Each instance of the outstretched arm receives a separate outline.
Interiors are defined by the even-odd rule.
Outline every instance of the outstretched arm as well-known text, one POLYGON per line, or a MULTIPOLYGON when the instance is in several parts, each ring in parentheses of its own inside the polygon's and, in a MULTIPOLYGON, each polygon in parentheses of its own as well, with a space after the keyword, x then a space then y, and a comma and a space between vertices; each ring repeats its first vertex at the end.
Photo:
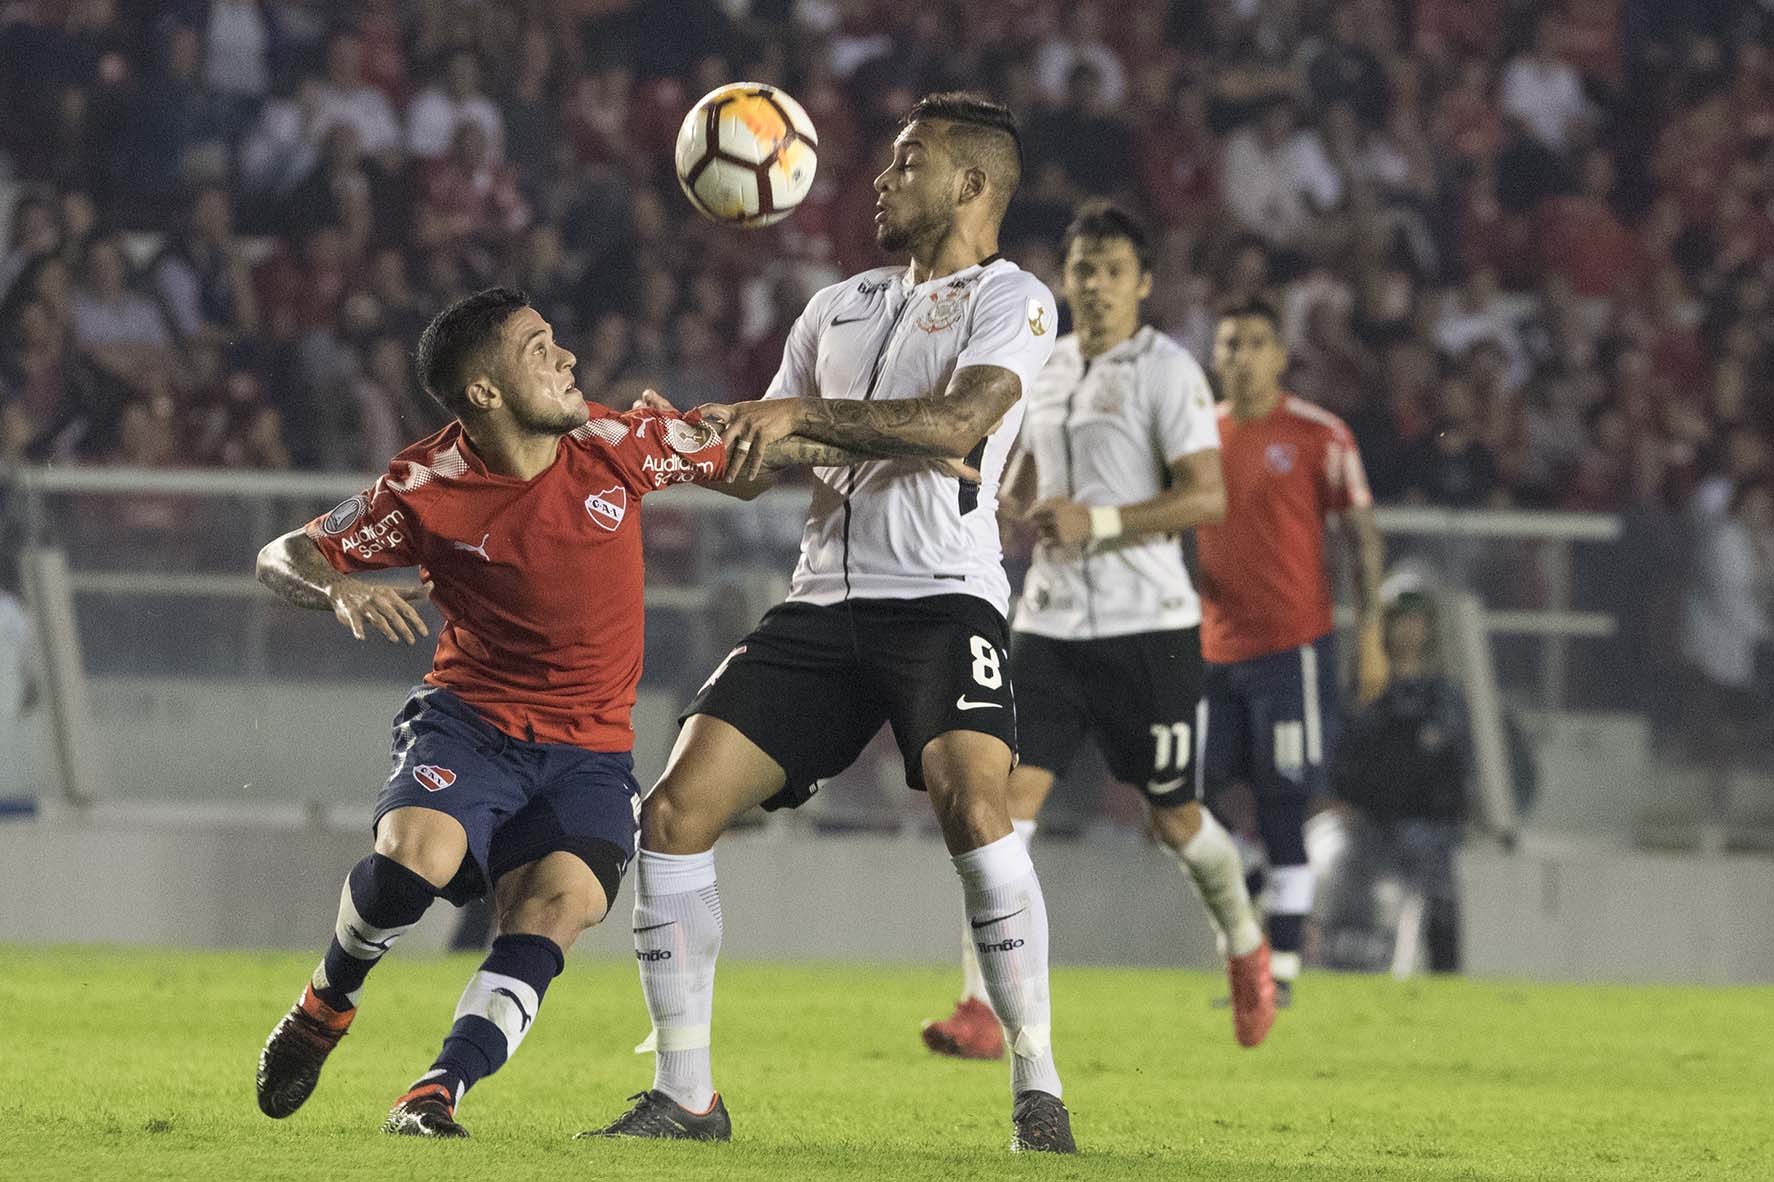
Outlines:
POLYGON ((1034 506, 1029 514, 1045 541, 1068 545, 1129 535, 1176 533, 1203 523, 1216 523, 1225 517, 1226 499, 1218 448, 1192 452, 1170 463, 1171 485, 1150 500, 1122 506, 1087 506, 1065 497, 1053 497, 1034 506))
POLYGON ((704 416, 722 425, 731 476, 741 480, 756 475, 766 464, 765 450, 772 444, 796 434, 871 458, 963 458, 1003 418, 1022 394, 1022 381, 1012 370, 983 364, 956 371, 944 394, 922 398, 875 401, 810 398, 787 398, 737 404, 704 416))
MULTIPOLYGON (((794 434, 766 446, 763 451, 763 474, 747 479, 736 479, 730 476, 716 481, 705 482, 705 486, 742 500, 750 501, 773 487, 780 472, 789 467, 847 467, 892 457, 866 454, 794 434)), ((979 483, 980 473, 957 458, 932 461, 939 469, 958 479, 979 483)))
POLYGON ((428 636, 428 627, 412 604, 429 596, 430 584, 401 587, 370 582, 335 571, 304 531, 298 528, 268 543, 259 553, 255 571, 260 582, 289 603, 301 608, 330 611, 360 640, 364 639, 366 623, 373 625, 390 640, 415 644, 418 636, 428 636))

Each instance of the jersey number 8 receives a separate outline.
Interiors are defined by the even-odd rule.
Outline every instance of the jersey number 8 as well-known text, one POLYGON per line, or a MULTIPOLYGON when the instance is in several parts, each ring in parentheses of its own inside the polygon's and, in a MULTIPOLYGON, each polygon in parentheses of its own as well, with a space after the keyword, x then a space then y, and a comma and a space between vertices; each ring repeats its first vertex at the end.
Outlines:
POLYGON ((997 689, 1003 684, 999 653, 986 637, 975 635, 971 637, 970 647, 973 656, 972 675, 976 683, 987 689, 997 689))

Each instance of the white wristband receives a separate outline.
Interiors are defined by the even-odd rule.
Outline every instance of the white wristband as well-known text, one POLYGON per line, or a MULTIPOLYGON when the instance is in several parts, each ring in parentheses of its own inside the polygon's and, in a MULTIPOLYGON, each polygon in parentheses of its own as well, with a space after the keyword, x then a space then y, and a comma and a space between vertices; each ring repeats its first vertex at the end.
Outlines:
POLYGON ((1121 509, 1116 506, 1097 506, 1089 509, 1091 539, 1097 541, 1112 539, 1121 535, 1123 531, 1121 509))

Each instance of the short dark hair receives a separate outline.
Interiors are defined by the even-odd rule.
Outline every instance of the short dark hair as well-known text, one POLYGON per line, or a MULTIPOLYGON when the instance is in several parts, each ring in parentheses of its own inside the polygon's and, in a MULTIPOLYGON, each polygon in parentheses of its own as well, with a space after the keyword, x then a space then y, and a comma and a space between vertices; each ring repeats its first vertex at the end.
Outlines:
POLYGON ((460 299, 438 314, 424 329, 419 339, 415 361, 418 376, 425 390, 451 413, 460 416, 470 409, 465 396, 471 368, 480 362, 486 349, 495 344, 508 317, 531 304, 527 294, 507 287, 491 287, 460 299))
POLYGON ((927 93, 915 103, 902 121, 902 127, 924 120, 939 120, 955 125, 954 144, 957 158, 964 164, 983 168, 995 188, 1002 191, 1002 202, 1006 204, 1020 182, 1023 156, 1020 134, 1015 117, 1008 107, 981 94, 965 91, 927 93))
POLYGON ((1275 308, 1267 301, 1254 297, 1225 306, 1219 314, 1219 319, 1259 318, 1268 322, 1278 338, 1281 334, 1281 320, 1275 308))
POLYGON ((1149 239, 1143 225, 1133 215, 1106 199, 1093 199, 1080 204, 1062 238, 1060 250, 1061 260, 1067 257, 1074 241, 1080 239, 1101 240, 1119 238, 1129 242, 1144 273, 1151 270, 1151 251, 1149 239))

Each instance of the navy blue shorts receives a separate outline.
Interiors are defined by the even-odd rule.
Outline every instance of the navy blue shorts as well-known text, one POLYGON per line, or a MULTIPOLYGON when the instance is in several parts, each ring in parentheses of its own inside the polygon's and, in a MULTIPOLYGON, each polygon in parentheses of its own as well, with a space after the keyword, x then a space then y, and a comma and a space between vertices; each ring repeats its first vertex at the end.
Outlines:
POLYGON ((1310 644, 1242 662, 1204 665, 1203 695, 1197 711, 1197 786, 1203 799, 1237 783, 1247 784, 1259 795, 1276 793, 1309 797, 1326 792, 1326 781, 1337 713, 1334 637, 1327 635, 1310 644))
POLYGON ((416 688, 394 721, 391 774, 376 802, 372 830, 389 810, 416 806, 443 812, 461 822, 467 834, 468 856, 442 896, 457 906, 486 894, 502 875, 556 851, 580 856, 598 877, 612 906, 623 874, 638 849, 641 795, 630 752, 594 752, 570 745, 530 742, 506 736, 451 692, 430 685, 416 688))

